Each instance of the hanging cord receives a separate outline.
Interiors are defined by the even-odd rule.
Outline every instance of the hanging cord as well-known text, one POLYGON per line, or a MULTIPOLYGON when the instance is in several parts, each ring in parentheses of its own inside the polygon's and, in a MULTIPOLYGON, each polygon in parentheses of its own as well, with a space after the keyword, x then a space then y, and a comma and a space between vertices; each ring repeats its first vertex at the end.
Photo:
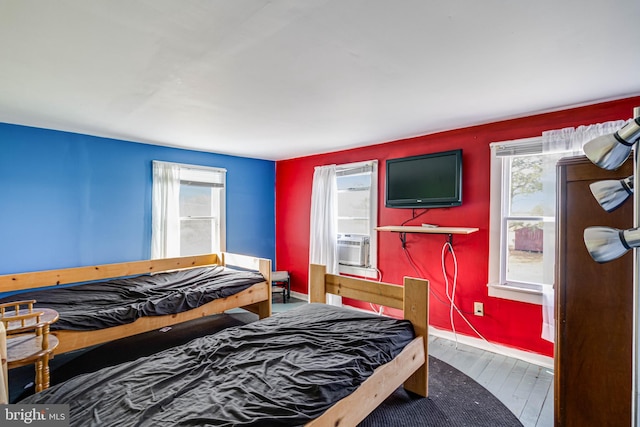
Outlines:
MULTIPOLYGON (((384 310, 384 306, 380 305, 376 309, 376 305, 372 303, 369 303, 370 307, 376 314, 380 316, 383 314, 384 310)), ((375 269, 377 273, 376 281, 381 282, 382 280, 382 271, 377 268, 375 269)))
POLYGON ((421 216, 427 212, 429 211, 429 209, 425 209, 424 211, 417 215, 415 213, 415 209, 416 208, 412 209, 412 217, 402 223, 401 226, 403 226, 407 223, 421 216))
POLYGON ((457 259, 450 243, 446 242, 443 246, 441 256, 441 260, 442 270, 445 282, 445 289, 446 295, 450 302, 450 306, 449 315, 451 327, 454 335, 455 344, 456 350, 458 342, 453 315, 455 304, 454 300, 457 283, 457 276, 458 270, 457 259), (451 295, 449 292, 449 282, 446 270, 445 263, 445 249, 448 247, 452 255, 454 263, 453 288, 451 295))
POLYGON ((458 343, 453 314, 455 310, 467 324, 478 336, 480 338, 487 343, 493 346, 496 346, 489 342, 468 320, 455 304, 454 300, 457 284, 457 278, 458 270, 457 259, 451 243, 447 241, 443 246, 442 251, 442 270, 445 282, 445 286, 446 294, 450 302, 450 320, 455 342, 455 348, 458 349, 458 343), (454 270, 452 292, 449 294, 449 282, 446 271, 445 262, 446 249, 448 249, 453 258, 454 264, 454 270))
MULTIPOLYGON (((403 251, 408 261, 412 267, 415 273, 417 278, 420 278, 426 280, 426 276, 418 271, 417 265, 406 248, 403 248, 403 251)), ((433 286, 429 286, 430 294, 434 296, 437 301, 446 306, 449 307, 451 304, 435 291, 433 286)))
MULTIPOLYGON (((412 217, 404 221, 401 225, 402 226, 406 225, 409 222, 423 215, 429 211, 431 209, 425 209, 420 213, 416 216, 415 209, 414 207, 412 210, 412 217)), ((401 246, 403 250, 406 249, 406 233, 402 232, 398 234, 401 242, 401 246)))

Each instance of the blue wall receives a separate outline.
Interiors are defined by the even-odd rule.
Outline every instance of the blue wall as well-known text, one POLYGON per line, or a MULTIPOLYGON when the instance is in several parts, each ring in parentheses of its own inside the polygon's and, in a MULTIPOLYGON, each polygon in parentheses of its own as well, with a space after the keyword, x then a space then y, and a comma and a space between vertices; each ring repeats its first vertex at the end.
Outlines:
POLYGON ((148 259, 150 255, 151 227, 152 161, 157 160, 227 168, 227 251, 275 259, 275 162, 164 147, 0 123, 0 274, 148 259))

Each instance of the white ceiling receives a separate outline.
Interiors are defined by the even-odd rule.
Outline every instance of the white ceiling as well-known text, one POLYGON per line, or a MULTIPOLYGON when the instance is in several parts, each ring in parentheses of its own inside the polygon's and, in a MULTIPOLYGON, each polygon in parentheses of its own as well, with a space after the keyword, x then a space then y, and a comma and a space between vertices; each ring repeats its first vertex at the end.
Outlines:
POLYGON ((0 0, 0 121, 198 150, 275 160, 344 149, 640 94, 640 0, 147 0, 0 0))

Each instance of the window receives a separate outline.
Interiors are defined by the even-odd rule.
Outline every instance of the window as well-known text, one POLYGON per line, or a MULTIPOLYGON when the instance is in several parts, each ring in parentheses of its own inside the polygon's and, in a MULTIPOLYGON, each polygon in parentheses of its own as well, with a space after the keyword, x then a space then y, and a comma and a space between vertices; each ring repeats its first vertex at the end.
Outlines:
POLYGON ((339 272, 377 279, 377 234, 374 229, 377 224, 377 160, 357 163, 338 165, 336 169, 336 176, 338 195, 338 244, 339 272))
POLYGON ((225 199, 224 182, 224 172, 207 170, 182 169, 180 176, 179 207, 180 221, 180 255, 183 256, 224 251, 224 203, 225 199))
POLYGON ((226 171, 222 169, 154 161, 153 200, 152 258, 183 256, 224 251, 226 246, 225 237, 225 179, 226 171))
POLYGON ((543 286, 553 286, 555 253, 555 212, 556 164, 559 159, 572 153, 565 152, 542 153, 542 138, 531 139, 492 144, 491 221, 489 271, 489 295, 540 304, 543 286))
POLYGON ((562 157, 583 154, 582 147, 585 143, 599 136, 613 133, 626 123, 622 120, 543 132, 541 137, 491 143, 491 195, 489 237, 489 296, 541 304, 545 294, 547 299, 546 304, 552 303, 551 295, 554 276, 555 249, 556 163, 562 157))
POLYGON ((510 299, 541 304, 543 294, 547 296, 547 303, 553 302, 551 286, 554 280, 555 238, 556 163, 561 157, 583 154, 582 145, 599 136, 613 133, 624 125, 626 121, 615 121, 543 132, 541 137, 502 142, 492 144, 490 220, 489 284, 489 295, 510 299))

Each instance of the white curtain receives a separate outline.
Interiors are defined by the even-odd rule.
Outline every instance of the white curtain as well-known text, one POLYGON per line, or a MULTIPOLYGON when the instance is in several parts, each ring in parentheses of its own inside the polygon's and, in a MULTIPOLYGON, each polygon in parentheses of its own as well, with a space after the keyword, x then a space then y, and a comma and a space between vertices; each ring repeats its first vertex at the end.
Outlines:
MULTIPOLYGON (((591 125, 547 131, 542 133, 542 150, 543 154, 559 153, 564 153, 568 156, 584 154, 582 148, 584 144, 599 136, 613 133, 621 128, 626 122, 621 120, 591 125)), ((541 337, 548 341, 554 342, 555 334, 555 301, 554 288, 551 286, 543 286, 542 303, 542 332, 541 337)))
MULTIPOLYGON (((327 273, 338 274, 337 226, 338 222, 337 213, 337 194, 336 165, 315 167, 313 178, 310 225, 310 263, 325 265, 327 273)), ((341 296, 329 295, 326 302, 334 305, 341 305, 341 296)))
POLYGON ((153 161, 153 168, 152 214, 152 232, 151 259, 174 257, 179 256, 180 240, 179 205, 178 201, 180 181, 180 165, 153 161))
POLYGON ((590 125, 580 126, 576 128, 571 127, 558 130, 551 130, 542 133, 542 152, 545 154, 560 152, 567 153, 567 155, 576 155, 583 154, 582 148, 584 144, 599 136, 611 134, 623 127, 628 122, 620 120, 590 125))

